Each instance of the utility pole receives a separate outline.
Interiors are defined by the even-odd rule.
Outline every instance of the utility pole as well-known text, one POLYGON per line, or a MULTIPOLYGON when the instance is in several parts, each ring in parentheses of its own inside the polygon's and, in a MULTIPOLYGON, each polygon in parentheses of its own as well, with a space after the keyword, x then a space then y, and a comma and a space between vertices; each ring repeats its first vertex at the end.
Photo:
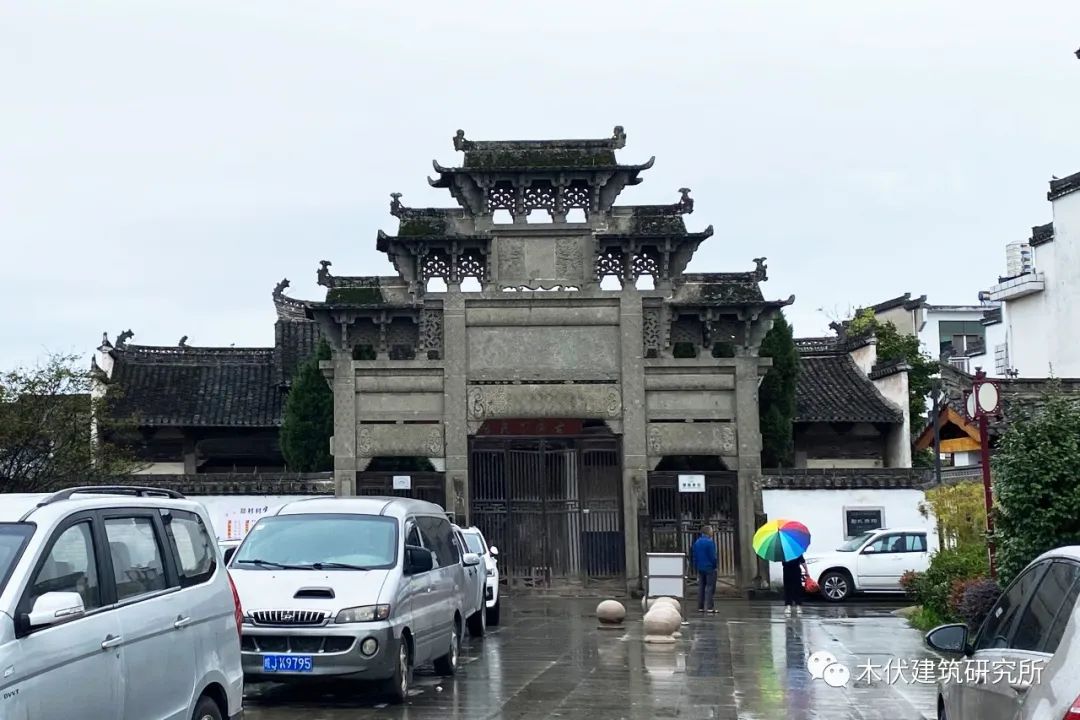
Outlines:
POLYGON ((969 418, 977 421, 979 426, 982 473, 988 542, 989 564, 991 577, 996 579, 995 545, 993 539, 993 501, 991 479, 989 438, 989 417, 997 412, 1000 405, 1000 392, 997 384, 988 379, 982 368, 977 368, 971 391, 967 393, 965 405, 969 418))

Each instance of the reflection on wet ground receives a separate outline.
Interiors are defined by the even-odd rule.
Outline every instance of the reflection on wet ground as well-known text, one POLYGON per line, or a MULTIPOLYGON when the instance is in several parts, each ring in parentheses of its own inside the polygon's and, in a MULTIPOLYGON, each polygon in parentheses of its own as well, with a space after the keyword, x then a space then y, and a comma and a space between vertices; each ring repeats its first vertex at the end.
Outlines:
POLYGON ((597 630, 593 613, 597 600, 519 600, 503 610, 504 623, 481 640, 468 640, 457 677, 446 679, 424 670, 417 673, 414 692, 406 706, 386 706, 366 688, 346 684, 312 687, 273 685, 249 686, 246 696, 247 720, 340 720, 346 718, 499 718, 523 720, 588 718, 592 720, 673 718, 789 720, 917 720, 935 717, 935 686, 884 679, 856 682, 859 666, 871 662, 880 667, 893 657, 909 663, 929 656, 918 633, 890 613, 894 606, 879 603, 837 606, 807 606, 805 617, 785 619, 776 603, 720 602, 717 616, 690 616, 681 641, 671 649, 655 649, 642 643, 640 612, 631 602, 625 631, 597 630), (807 657, 819 651, 829 652, 852 673, 847 686, 832 687, 806 670, 807 657))

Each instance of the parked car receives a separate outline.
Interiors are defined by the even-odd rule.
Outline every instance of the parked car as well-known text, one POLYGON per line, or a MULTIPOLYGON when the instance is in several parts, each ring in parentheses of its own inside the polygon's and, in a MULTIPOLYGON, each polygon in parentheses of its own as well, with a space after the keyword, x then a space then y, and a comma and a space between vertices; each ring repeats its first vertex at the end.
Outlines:
POLYGON ((230 562, 232 557, 235 553, 242 541, 238 539, 232 539, 230 540, 219 540, 218 544, 223 556, 224 562, 226 565, 230 562))
POLYGON ((497 626, 500 621, 500 614, 499 573, 497 561, 498 551, 496 547, 488 545, 482 533, 476 526, 461 529, 469 551, 479 555, 483 560, 487 570, 485 602, 487 610, 486 615, 486 622, 488 626, 497 626))
POLYGON ((485 634, 487 626, 485 600, 486 578, 486 568, 478 554, 470 552, 460 527, 453 525, 454 534, 465 575, 463 588, 464 594, 462 601, 466 619, 466 624, 471 636, 476 637, 481 637, 485 634))
MULTIPOLYGON (((462 601, 465 571, 450 523, 439 506, 422 501, 395 497, 354 497, 346 498, 312 498, 290 502, 263 516, 250 530, 229 565, 245 608, 242 643, 244 674, 251 680, 301 681, 315 677, 337 676, 379 681, 392 700, 400 703, 407 696, 414 668, 431 662, 440 674, 453 675, 457 669, 465 612, 462 601)), ((465 558, 474 568, 480 558, 465 558)))
POLYGON ((851 538, 831 553, 805 555, 810 576, 817 584, 823 597, 833 603, 848 599, 855 592, 904 592, 899 580, 908 571, 923 572, 928 569, 931 555, 937 548, 935 535, 929 534, 926 528, 890 528, 866 532, 851 538))
POLYGON ((926 634, 926 643, 937 651, 966 658, 961 682, 939 683, 938 720, 1080 720, 1080 546, 1070 546, 1045 553, 1030 564, 1008 587, 992 608, 973 638, 964 624, 943 625, 926 634))
POLYGON ((175 492, 137 487, 70 488, 50 495, 3 494, 0 504, 0 669, 0 716, 8 720, 65 720, 69 718, 169 719, 220 720, 242 716, 243 679, 239 633, 242 614, 203 507, 175 492))

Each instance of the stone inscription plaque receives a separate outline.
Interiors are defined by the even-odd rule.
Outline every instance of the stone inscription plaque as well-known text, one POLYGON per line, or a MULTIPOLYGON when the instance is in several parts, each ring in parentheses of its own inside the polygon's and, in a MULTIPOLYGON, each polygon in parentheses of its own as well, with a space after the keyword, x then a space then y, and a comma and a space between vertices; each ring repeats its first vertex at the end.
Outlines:
POLYGON ((504 385, 472 386, 468 390, 468 411, 470 419, 479 420, 498 418, 619 418, 622 411, 620 387, 612 384, 571 385, 561 384, 516 384, 504 385))
POLYGON ((685 454, 718 455, 737 455, 736 431, 734 425, 727 423, 699 423, 650 423, 647 436, 648 453, 655 456, 662 455, 685 454))

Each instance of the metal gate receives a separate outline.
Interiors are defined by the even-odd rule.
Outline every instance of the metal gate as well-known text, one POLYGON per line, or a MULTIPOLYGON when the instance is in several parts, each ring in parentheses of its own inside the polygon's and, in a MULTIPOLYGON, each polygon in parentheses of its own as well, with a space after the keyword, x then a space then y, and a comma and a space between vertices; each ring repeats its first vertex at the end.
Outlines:
POLYGON ((737 571, 739 546, 738 537, 738 489, 737 472, 703 472, 693 473, 705 476, 705 492, 680 492, 678 472, 654 472, 648 474, 648 515, 640 517, 641 558, 648 552, 665 552, 688 553, 703 525, 711 525, 715 531, 719 561, 718 576, 734 579, 737 571))
POLYGON ((357 473, 356 492, 358 496, 392 496, 413 498, 434 503, 446 508, 446 495, 445 474, 440 472, 424 471, 365 471, 357 473), (394 476, 409 478, 410 489, 394 490, 394 476))
POLYGON ((625 555, 622 516, 621 458, 618 437, 595 438, 562 436, 538 438, 482 437, 470 439, 470 488, 472 521, 481 529, 490 544, 498 548, 501 578, 513 587, 551 587, 555 585, 591 585, 607 579, 621 579, 625 574, 625 555))

